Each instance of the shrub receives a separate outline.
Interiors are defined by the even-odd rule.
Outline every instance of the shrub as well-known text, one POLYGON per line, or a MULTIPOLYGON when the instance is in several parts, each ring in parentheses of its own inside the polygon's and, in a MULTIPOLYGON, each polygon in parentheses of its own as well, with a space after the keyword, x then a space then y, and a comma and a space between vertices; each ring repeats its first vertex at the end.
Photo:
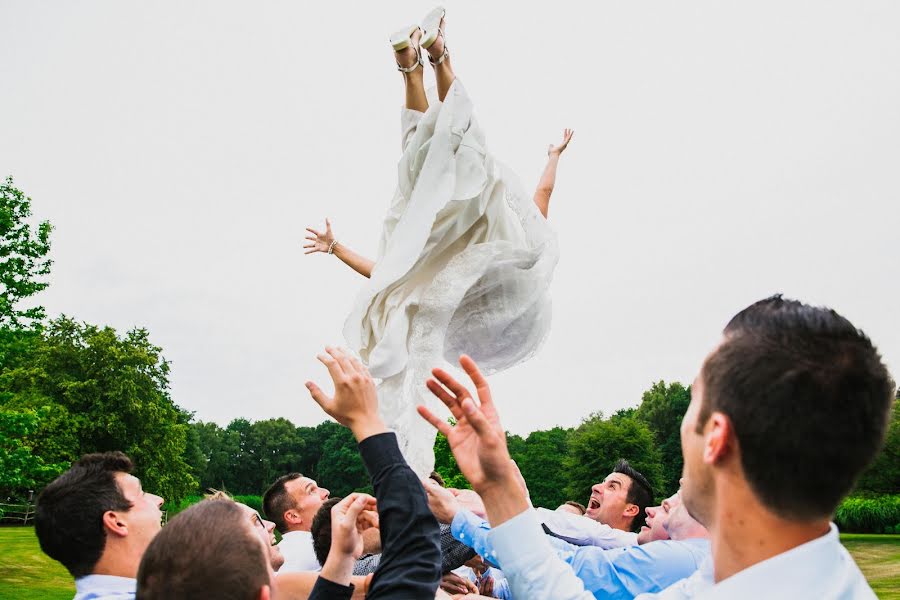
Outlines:
POLYGON ((263 513, 262 500, 261 496, 257 495, 237 495, 233 497, 235 501, 246 505, 252 508, 257 511, 262 515, 263 513))
MULTIPOLYGON (((175 515, 202 500, 205 496, 197 495, 190 495, 176 502, 167 502, 163 504, 162 509, 167 515, 167 519, 171 519, 175 515)), ((232 498, 237 502, 244 504, 256 510, 262 514, 262 498, 258 495, 236 495, 232 498)))
POLYGON ((900 527, 900 495, 880 495, 866 497, 852 496, 845 499, 839 506, 835 514, 834 520, 842 532, 867 533, 896 533, 900 527))

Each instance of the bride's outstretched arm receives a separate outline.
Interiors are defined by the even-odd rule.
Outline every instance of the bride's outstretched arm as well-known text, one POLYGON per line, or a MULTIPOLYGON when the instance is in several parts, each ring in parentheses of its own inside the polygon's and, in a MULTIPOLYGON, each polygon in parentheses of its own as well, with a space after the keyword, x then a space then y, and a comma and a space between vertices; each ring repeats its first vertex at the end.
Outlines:
POLYGON ((534 195, 534 201, 536 205, 546 219, 548 215, 550 197, 554 188, 558 163, 561 153, 565 150, 573 135, 574 130, 569 129, 565 129, 563 135, 563 139, 561 143, 555 146, 551 144, 548 149, 548 161, 543 172, 534 195))
POLYGON ((308 227, 306 229, 309 234, 305 238, 310 242, 305 245, 305 254, 320 252, 334 255, 354 270, 367 278, 371 277, 371 273, 375 262, 357 253, 342 243, 336 240, 331 229, 330 219, 326 218, 326 228, 324 233, 308 227))

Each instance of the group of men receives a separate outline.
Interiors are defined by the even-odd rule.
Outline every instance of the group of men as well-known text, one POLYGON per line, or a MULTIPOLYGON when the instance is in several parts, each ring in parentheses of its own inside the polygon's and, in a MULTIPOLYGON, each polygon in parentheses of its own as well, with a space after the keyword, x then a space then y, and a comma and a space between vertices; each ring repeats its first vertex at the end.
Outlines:
POLYGON ((263 506, 268 519, 221 494, 187 509, 160 527, 162 498, 143 491, 128 457, 118 452, 85 456, 43 490, 37 502, 36 531, 43 551, 62 563, 76 580, 76 600, 143 598, 446 598, 444 590, 518 599, 659 598, 875 598, 861 573, 839 541, 831 518, 838 504, 881 448, 895 385, 870 339, 837 313, 775 296, 751 305, 733 318, 692 384, 692 398, 681 428, 684 468, 680 491, 653 507, 650 482, 623 460, 595 487, 585 507, 571 501, 555 510, 530 506, 527 488, 506 448, 505 436, 487 383, 471 358, 459 361, 475 388, 475 395, 440 368, 426 385, 452 411, 453 426, 421 406, 418 412, 446 435, 458 464, 475 491, 449 490, 433 479, 420 481, 402 458, 395 437, 380 419, 374 382, 360 362, 333 347, 320 357, 335 384, 333 397, 308 382, 313 400, 354 434, 375 492, 330 500, 328 491, 297 472, 281 477, 265 492, 263 506), (283 539, 275 545, 275 528, 283 539))

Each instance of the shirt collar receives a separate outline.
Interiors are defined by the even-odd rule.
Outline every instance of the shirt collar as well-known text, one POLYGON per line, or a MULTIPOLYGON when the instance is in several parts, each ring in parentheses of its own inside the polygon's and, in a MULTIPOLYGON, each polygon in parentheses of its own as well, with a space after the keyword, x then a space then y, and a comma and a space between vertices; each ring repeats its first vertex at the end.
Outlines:
POLYGON ((136 579, 132 578, 108 575, 91 574, 75 580, 76 592, 80 594, 89 592, 120 593, 130 593, 134 594, 136 591, 136 579))
MULTIPOLYGON (((806 571, 814 572, 817 578, 827 578, 829 573, 833 573, 838 566, 835 562, 840 557, 836 550, 841 548, 837 527, 831 522, 828 533, 804 543, 789 550, 755 564, 715 584, 714 589, 717 597, 727 597, 742 598, 746 596, 746 590, 765 590, 775 581, 780 581, 782 577, 790 578, 793 574, 796 580, 798 574, 807 575, 806 571)), ((805 579, 801 575, 799 579, 805 579)))

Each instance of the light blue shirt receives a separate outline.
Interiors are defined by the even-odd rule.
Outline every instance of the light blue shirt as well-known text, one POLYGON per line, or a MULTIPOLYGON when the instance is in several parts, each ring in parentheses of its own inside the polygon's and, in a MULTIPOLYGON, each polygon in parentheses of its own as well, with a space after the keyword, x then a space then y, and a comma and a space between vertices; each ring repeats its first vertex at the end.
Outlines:
MULTIPOLYGON (((548 537, 548 541, 554 549, 557 556, 567 563, 582 582, 585 589, 596 597, 614 600, 623 599, 629 600, 642 593, 657 592, 693 574, 710 554, 709 542, 705 539, 694 539, 682 541, 657 541, 646 544, 606 550, 592 546, 576 546, 559 539, 548 537)), ((493 563, 497 560, 497 555, 489 539, 490 528, 487 522, 468 511, 458 511, 451 526, 455 538, 471 547, 493 563)))
POLYGON ((73 600, 134 600, 136 595, 136 580, 132 578, 106 575, 99 575, 91 574, 75 580, 76 592, 73 600))

